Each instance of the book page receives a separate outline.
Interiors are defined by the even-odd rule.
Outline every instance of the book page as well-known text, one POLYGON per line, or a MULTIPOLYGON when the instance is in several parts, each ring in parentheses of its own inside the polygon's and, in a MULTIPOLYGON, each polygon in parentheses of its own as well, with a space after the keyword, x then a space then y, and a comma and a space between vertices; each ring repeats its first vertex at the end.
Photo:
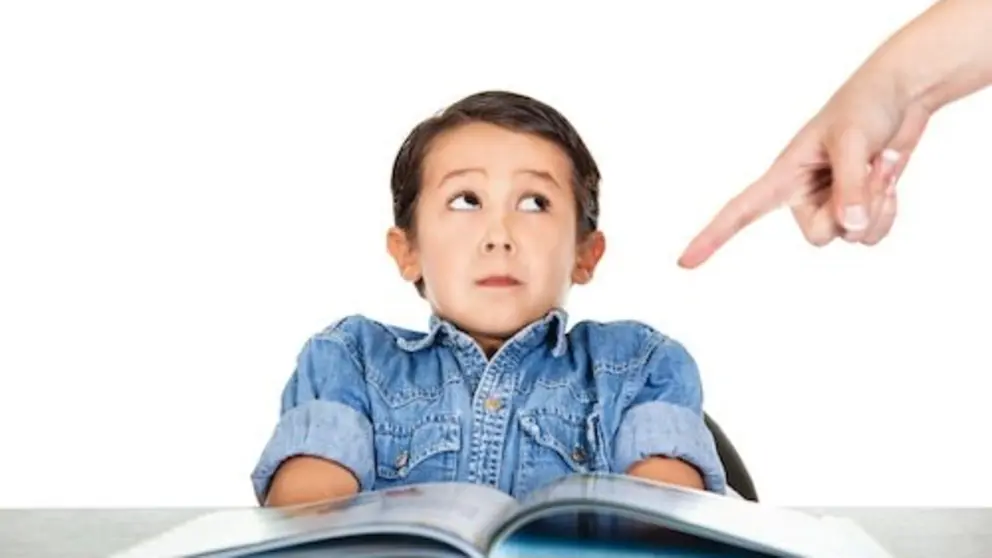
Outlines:
POLYGON ((378 492, 364 493, 351 500, 340 504, 343 509, 324 510, 318 507, 298 509, 295 513, 314 516, 318 522, 340 526, 381 525, 385 524, 417 526, 450 533, 478 548, 483 548, 496 523, 507 513, 518 505, 513 498, 495 489, 480 485, 465 483, 428 483, 395 488, 378 492))
POLYGON ((699 541, 695 544, 652 540, 647 541, 620 539, 607 540, 558 537, 543 533, 513 535, 490 552, 489 558, 647 558, 657 558, 661 556, 668 558, 774 558, 770 555, 755 553, 706 541, 699 541))
POLYGON ((643 518, 657 518, 656 523, 690 534, 752 549, 813 557, 825 556, 880 557, 877 547, 851 536, 851 531, 802 512, 760 504, 734 497, 721 495, 619 475, 577 475, 563 478, 533 493, 528 497, 519 513, 522 518, 531 513, 542 514, 560 506, 563 514, 575 514, 574 508, 599 508, 597 525, 585 526, 586 530, 608 530, 612 524, 622 525, 626 523, 610 517, 609 509, 643 518))
POLYGON ((338 500, 280 508, 259 508, 237 509, 211 513, 179 526, 113 557, 118 558, 201 555, 233 556, 294 545, 298 543, 354 534, 423 533, 433 532, 447 535, 446 539, 465 547, 484 548, 495 525, 517 503, 512 498, 494 489, 472 484, 445 483, 413 485, 375 492, 369 492, 338 500))
MULTIPOLYGON (((290 548, 274 550, 270 552, 252 553, 250 558, 327 558, 333 556, 353 558, 396 558, 400 555, 404 558, 466 558, 466 553, 450 546, 430 539, 407 536, 384 536, 369 535, 360 537, 338 539, 330 544, 320 542, 298 545, 290 548)), ((480 551, 477 555, 482 556, 480 551)))

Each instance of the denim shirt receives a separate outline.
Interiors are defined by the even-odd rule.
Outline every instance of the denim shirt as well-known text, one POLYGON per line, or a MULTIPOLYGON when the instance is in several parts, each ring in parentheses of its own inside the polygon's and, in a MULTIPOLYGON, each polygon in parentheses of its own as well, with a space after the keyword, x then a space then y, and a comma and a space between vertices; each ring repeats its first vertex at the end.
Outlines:
POLYGON ((514 335, 489 360, 472 338, 448 322, 433 316, 427 333, 386 325, 359 315, 346 317, 308 339, 298 357, 297 365, 282 393, 280 418, 251 475, 256 498, 263 503, 273 475, 280 463, 295 454, 322 457, 346 467, 357 477, 361 492, 421 482, 455 481, 484 484, 519 498, 563 475, 586 472, 624 472, 637 461, 654 455, 683 459, 700 470, 707 491, 726 493, 726 477, 712 435, 703 422, 701 383, 696 363, 681 344, 644 324, 635 321, 581 322, 566 332, 566 312, 555 309, 514 335))

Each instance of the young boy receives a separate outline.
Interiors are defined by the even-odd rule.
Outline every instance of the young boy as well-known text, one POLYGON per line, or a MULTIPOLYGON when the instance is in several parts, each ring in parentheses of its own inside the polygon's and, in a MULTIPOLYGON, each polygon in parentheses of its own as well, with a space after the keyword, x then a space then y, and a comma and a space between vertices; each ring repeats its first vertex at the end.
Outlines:
POLYGON ((566 329, 565 297, 573 284, 588 284, 605 249, 604 235, 597 229, 600 171, 579 135, 558 111, 533 99, 508 92, 483 92, 466 98, 417 126, 402 145, 393 166, 392 189, 395 226, 387 233, 387 246, 403 278, 414 285, 433 311, 426 334, 383 324, 360 315, 344 318, 307 340, 282 396, 281 418, 251 477, 259 503, 272 506, 308 502, 419 482, 456 481, 488 484, 518 498, 565 474, 609 470, 724 494, 727 482, 710 432, 703 423, 701 381, 694 360, 679 343, 639 322, 582 322, 566 329))

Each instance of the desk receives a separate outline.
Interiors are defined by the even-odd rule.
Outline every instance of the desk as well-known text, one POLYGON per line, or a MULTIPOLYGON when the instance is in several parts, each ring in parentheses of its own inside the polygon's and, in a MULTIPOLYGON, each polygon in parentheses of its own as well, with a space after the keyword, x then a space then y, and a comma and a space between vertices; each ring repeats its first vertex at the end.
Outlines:
MULTIPOLYGON (((9 510, 0 509, 0 557, 9 558, 101 558, 202 514, 216 509, 182 509, 9 510)), ((897 558, 987 558, 992 557, 992 509, 834 508, 802 508, 807 512, 848 517, 858 522, 897 558)))

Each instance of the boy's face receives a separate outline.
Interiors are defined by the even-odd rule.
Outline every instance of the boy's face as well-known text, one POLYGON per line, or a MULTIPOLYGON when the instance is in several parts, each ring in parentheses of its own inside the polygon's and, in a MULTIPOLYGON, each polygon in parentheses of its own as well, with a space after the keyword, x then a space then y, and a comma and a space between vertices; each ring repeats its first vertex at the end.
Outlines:
POLYGON ((483 123, 471 123, 438 135, 424 161, 420 197, 416 212, 416 233, 413 243, 401 231, 394 229, 389 232, 389 248, 406 280, 425 279, 425 296, 437 314, 457 324, 481 341, 505 339, 554 308, 563 306, 571 284, 588 282, 605 246, 601 233, 595 232, 577 246, 577 221, 570 160, 561 148, 542 138, 483 123))

